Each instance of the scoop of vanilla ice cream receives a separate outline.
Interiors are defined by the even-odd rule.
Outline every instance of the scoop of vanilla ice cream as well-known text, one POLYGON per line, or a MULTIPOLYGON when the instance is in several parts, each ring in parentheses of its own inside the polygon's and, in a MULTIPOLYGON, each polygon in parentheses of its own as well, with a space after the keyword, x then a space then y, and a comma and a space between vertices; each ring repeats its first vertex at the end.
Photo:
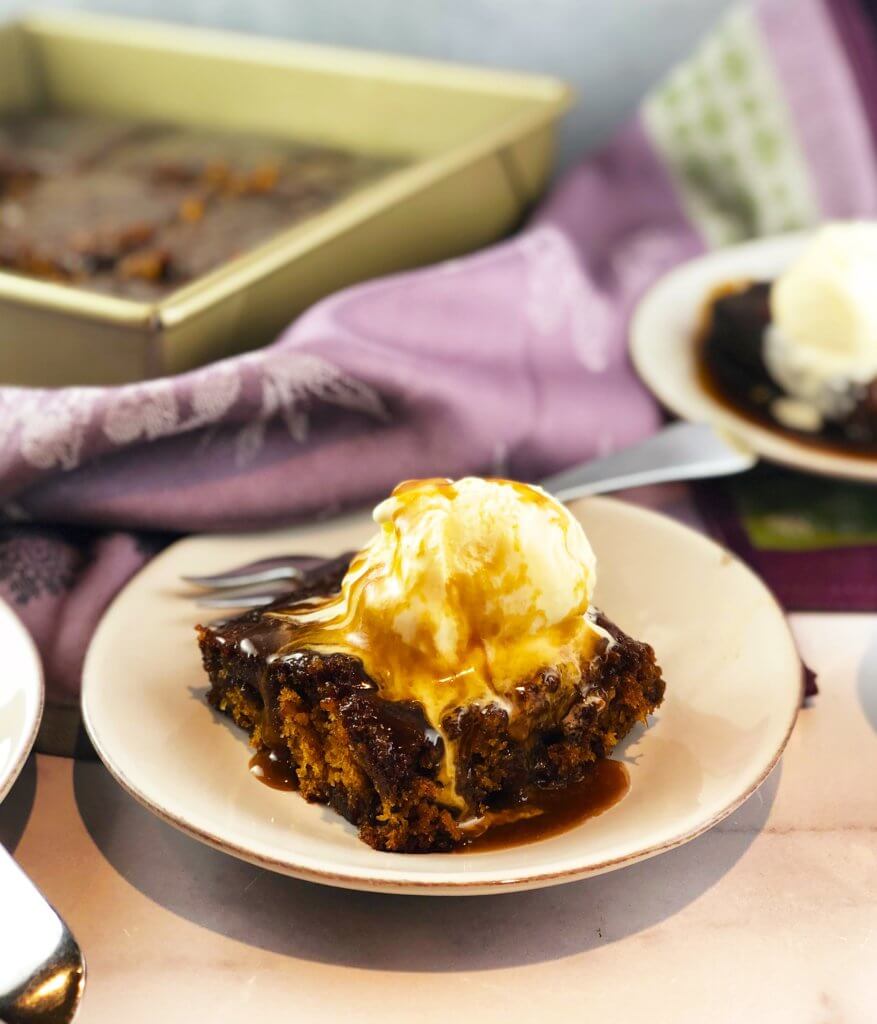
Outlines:
POLYGON ((596 558, 581 526, 568 510, 540 489, 507 481, 466 478, 458 481, 421 481, 402 486, 373 512, 381 531, 367 548, 360 571, 373 577, 363 596, 372 610, 384 608, 386 620, 402 641, 425 648, 449 670, 455 670, 474 646, 514 645, 588 611, 596 576, 596 558))
POLYGON ((844 414, 852 404, 851 385, 863 384, 877 377, 877 222, 858 221, 828 224, 816 233, 797 260, 774 282, 770 298, 772 325, 766 336, 765 359, 768 370, 787 393, 811 405, 825 419, 844 414))

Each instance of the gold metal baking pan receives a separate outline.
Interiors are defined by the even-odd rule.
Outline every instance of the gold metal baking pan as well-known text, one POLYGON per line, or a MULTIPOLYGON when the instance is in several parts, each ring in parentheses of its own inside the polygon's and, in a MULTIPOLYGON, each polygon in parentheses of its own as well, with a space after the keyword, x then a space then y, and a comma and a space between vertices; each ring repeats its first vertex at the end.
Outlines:
POLYGON ((408 163, 157 302, 143 303, 0 272, 0 382, 32 385, 110 384, 175 373, 268 342, 301 311, 323 296, 354 282, 473 250, 509 232, 543 188, 551 168, 555 125, 571 99, 567 86, 551 78, 495 72, 403 58, 93 16, 52 14, 29 17, 0 28, 0 112, 44 108, 260 133, 407 159, 408 163))

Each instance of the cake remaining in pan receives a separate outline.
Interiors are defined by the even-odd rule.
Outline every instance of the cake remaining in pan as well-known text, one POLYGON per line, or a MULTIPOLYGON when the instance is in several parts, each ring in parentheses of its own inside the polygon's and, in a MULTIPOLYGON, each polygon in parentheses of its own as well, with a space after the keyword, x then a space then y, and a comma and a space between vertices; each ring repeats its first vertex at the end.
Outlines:
POLYGON ((41 278, 70 283, 140 300, 158 297, 221 265, 400 164, 339 149, 304 145, 290 141, 123 120, 55 114, 23 114, 0 121, 0 267, 41 278))

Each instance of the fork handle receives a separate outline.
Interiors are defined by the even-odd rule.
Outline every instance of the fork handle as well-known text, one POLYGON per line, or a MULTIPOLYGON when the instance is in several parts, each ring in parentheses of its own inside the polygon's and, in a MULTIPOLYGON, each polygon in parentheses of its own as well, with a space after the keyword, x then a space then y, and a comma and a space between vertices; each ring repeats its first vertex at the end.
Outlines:
POLYGON ((700 423, 676 422, 640 443, 603 458, 588 462, 543 480, 541 486, 562 501, 650 484, 730 475, 750 469, 757 461, 755 454, 733 440, 725 438, 712 426, 700 423))

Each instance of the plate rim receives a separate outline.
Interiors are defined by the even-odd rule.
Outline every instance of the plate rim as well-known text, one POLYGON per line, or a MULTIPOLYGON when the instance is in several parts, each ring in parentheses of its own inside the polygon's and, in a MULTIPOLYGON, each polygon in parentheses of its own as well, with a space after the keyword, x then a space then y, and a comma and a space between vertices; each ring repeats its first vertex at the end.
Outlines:
POLYGON ((11 764, 6 774, 0 778, 0 804, 4 800, 20 775, 34 746, 42 719, 45 705, 45 675, 41 657, 35 642, 29 631, 7 600, 0 597, 0 620, 6 619, 12 630, 16 634, 22 650, 25 650, 34 670, 33 677, 36 683, 36 699, 27 725, 18 738, 18 743, 14 744, 11 764))
MULTIPOLYGON (((436 879, 355 868, 342 871, 313 867, 311 858, 304 864, 261 854, 249 847, 218 836, 160 805, 145 795, 107 753, 92 719, 88 704, 91 674, 89 664, 113 606, 151 563, 138 572, 115 597, 102 618, 89 645, 83 667, 82 714, 85 729, 101 761, 118 784, 138 802, 161 820, 210 847, 260 867, 294 878, 345 889, 403 895, 487 895, 541 888, 576 881, 640 862, 685 844, 712 828, 742 805, 767 779, 781 758, 796 723, 804 695, 804 671, 786 613, 773 594, 759 576, 728 549, 713 539, 667 516, 650 509, 605 496, 594 496, 571 502, 572 506, 597 503, 613 507, 625 514, 641 515, 694 539, 730 558, 761 588, 778 615, 791 651, 801 666, 800 679, 782 737, 770 759, 750 785, 707 820, 670 838, 634 852, 589 865, 558 870, 528 872, 517 869, 495 879, 469 880, 466 875, 436 879)), ((177 547, 205 535, 198 534, 176 541, 158 555, 159 559, 169 558, 177 547)), ((209 535, 218 541, 234 534, 209 535)), ((344 517, 334 522, 351 521, 357 517, 344 517)), ((323 524, 307 523, 298 526, 318 526, 323 524)))
MULTIPOLYGON (((686 278, 714 265, 718 268, 728 260, 743 260, 748 256, 762 256, 774 249, 798 248, 814 235, 814 228, 746 240, 732 245, 706 251, 672 267, 650 285, 637 301, 630 318, 627 334, 629 356, 637 376, 663 407, 683 419, 695 422, 711 421, 735 434, 764 460, 821 476, 872 484, 877 483, 877 460, 825 449, 814 448, 794 438, 760 425, 721 405, 696 381, 691 384, 691 392, 696 396, 692 402, 691 395, 680 395, 678 386, 666 387, 666 380, 655 380, 647 350, 654 332, 649 329, 654 307, 662 302, 667 291, 683 286, 686 278)), ((686 354, 691 351, 694 338, 693 331, 685 341, 686 354)), ((698 302, 701 307, 707 295, 698 295, 698 302)))

